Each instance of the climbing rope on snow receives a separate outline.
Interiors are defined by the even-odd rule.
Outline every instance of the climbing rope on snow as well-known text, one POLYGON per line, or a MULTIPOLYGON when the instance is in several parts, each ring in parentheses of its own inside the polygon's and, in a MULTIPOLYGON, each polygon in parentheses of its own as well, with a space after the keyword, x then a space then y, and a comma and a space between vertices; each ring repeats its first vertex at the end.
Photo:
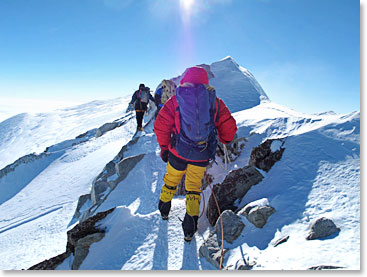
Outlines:
POLYGON ((213 189, 210 183, 209 182, 209 186, 212 192, 216 205, 219 215, 221 227, 221 238, 222 242, 221 249, 221 256, 219 268, 220 270, 222 269, 223 257, 223 253, 224 235, 224 231, 222 218, 220 208, 216 197, 213 189))

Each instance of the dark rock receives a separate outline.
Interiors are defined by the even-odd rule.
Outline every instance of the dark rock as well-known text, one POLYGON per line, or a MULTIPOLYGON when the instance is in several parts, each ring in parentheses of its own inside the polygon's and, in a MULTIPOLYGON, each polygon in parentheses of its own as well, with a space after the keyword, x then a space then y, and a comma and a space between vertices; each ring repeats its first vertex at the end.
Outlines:
POLYGON ((92 183, 91 194, 92 205, 94 205, 100 203, 101 198, 103 197, 104 193, 110 186, 108 182, 100 180, 97 181, 92 183))
POLYGON ((234 202, 238 199, 243 197, 248 191, 252 186, 258 184, 263 178, 260 172, 256 170, 256 168, 252 166, 245 166, 245 167, 232 171, 227 175, 225 179, 221 184, 217 184, 213 186, 213 191, 209 199, 208 203, 207 216, 210 223, 213 227, 216 222, 219 216, 217 208, 213 194, 214 193, 219 205, 220 210, 223 211, 227 209, 235 210, 234 202))
POLYGON ((111 213, 115 208, 99 213, 94 216, 89 218, 85 221, 78 224, 72 229, 67 232, 67 240, 66 251, 63 253, 50 259, 44 261, 29 268, 29 270, 53 270, 57 268, 70 254, 74 254, 73 269, 77 269, 87 255, 89 251, 89 247, 92 243, 100 240, 103 238, 105 231, 101 229, 96 226, 97 222, 101 220, 111 213), (77 260, 74 259, 78 256, 77 260))
POLYGON ((256 264, 256 262, 255 261, 251 262, 248 260, 242 259, 237 262, 235 266, 235 270, 251 270, 256 264))
POLYGON ((336 226, 332 220, 324 217, 321 217, 314 221, 311 225, 310 230, 306 238, 307 240, 311 240, 321 238, 327 237, 333 234, 340 232, 340 228, 336 227, 336 226))
POLYGON ((44 152, 40 154, 39 155, 34 153, 26 155, 18 159, 13 163, 7 166, 0 170, 0 178, 4 177, 4 176, 13 171, 19 166, 22 164, 26 164, 40 159, 48 156, 52 154, 44 152))
POLYGON ((215 267, 218 268, 220 267, 220 262, 221 260, 222 254, 223 256, 223 262, 224 260, 224 256, 228 251, 228 249, 223 249, 223 254, 221 250, 221 243, 220 245, 217 238, 217 234, 212 232, 207 239, 200 247, 199 250, 199 256, 204 258, 215 267))
POLYGON ((96 227, 96 223, 107 216, 110 213, 115 209, 113 207, 112 209, 102 212, 99 213, 91 217, 75 226, 75 227, 67 232, 68 240, 67 245, 67 249, 71 249, 70 250, 74 255, 75 253, 75 248, 77 244, 78 240, 92 234, 97 233, 104 233, 104 230, 102 230, 96 227))
POLYGON ((236 160, 240 155, 247 141, 246 137, 242 137, 238 138, 236 133, 235 137, 231 143, 225 145, 219 141, 218 144, 216 153, 217 157, 221 158, 223 163, 225 163, 225 152, 227 151, 228 158, 227 162, 232 162, 236 160))
POLYGON ((106 123, 97 129, 96 136, 97 138, 105 134, 105 133, 114 129, 119 126, 117 122, 113 122, 111 123, 106 123))
POLYGON ((103 180, 106 181, 108 177, 109 177, 116 173, 115 164, 113 161, 108 162, 100 174, 96 177, 95 181, 103 180))
POLYGON ((125 158, 115 165, 116 173, 117 173, 119 177, 119 181, 121 181, 126 178, 127 175, 144 156, 146 154, 141 154, 139 155, 133 156, 125 158))
POLYGON ((93 233, 95 234, 88 235, 78 240, 75 249, 75 253, 73 262, 72 267, 73 270, 77 270, 80 266, 89 253, 89 249, 90 245, 101 240, 104 236, 106 234, 102 233, 93 233))
POLYGON ((275 212, 274 208, 268 205, 268 200, 265 198, 260 200, 252 202, 248 204, 242 209, 237 213, 244 216, 245 216, 248 220, 258 228, 263 228, 265 225, 269 217, 275 212))
POLYGON ((340 269, 345 267, 334 266, 322 265, 318 265, 320 266, 311 267, 307 270, 325 270, 336 269, 340 269))
POLYGON ((78 200, 78 202, 76 210, 73 216, 73 218, 79 218, 81 214, 80 215, 80 210, 85 203, 89 200, 91 199, 91 195, 89 194, 84 194, 86 195, 81 195, 78 200))
POLYGON ((275 141, 280 141, 283 146, 284 142, 281 140, 268 139, 260 145, 252 150, 249 161, 249 165, 251 165, 255 166, 260 169, 265 171, 268 172, 276 162, 280 160, 282 156, 285 149, 286 148, 280 148, 279 150, 272 152, 271 147, 272 143, 275 141))
POLYGON ((289 238, 289 236, 285 236, 287 237, 284 237, 278 240, 274 243, 274 247, 278 246, 280 244, 287 242, 289 238))
POLYGON ((76 139, 80 139, 86 137, 88 135, 90 135, 88 134, 92 131, 88 131, 86 132, 81 134, 76 137, 76 139))
MULTIPOLYGON (((232 211, 230 210, 225 210, 221 215, 222 220, 223 224, 223 234, 224 240, 232 244, 234 240, 238 238, 242 231, 245 226, 245 225, 241 220, 241 218, 232 211)), ((220 218, 221 217, 219 217, 215 225, 216 235, 217 233, 218 239, 222 240, 221 239, 222 233, 220 218)))
POLYGON ((44 261, 29 268, 28 270, 55 270, 60 264, 64 262, 64 260, 70 256, 71 252, 72 251, 67 251, 63 253, 50 259, 44 261))
POLYGON ((136 144, 139 140, 140 136, 138 136, 130 140, 127 144, 123 146, 119 153, 117 155, 115 159, 122 160, 124 156, 124 153, 129 149, 130 149, 131 146, 136 144))

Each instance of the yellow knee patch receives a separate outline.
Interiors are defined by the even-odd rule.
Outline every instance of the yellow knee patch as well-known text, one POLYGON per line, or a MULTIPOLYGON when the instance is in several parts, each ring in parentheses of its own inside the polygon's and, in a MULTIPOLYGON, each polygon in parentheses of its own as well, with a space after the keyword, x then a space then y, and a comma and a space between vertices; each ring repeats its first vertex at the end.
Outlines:
POLYGON ((202 180, 204 176, 205 170, 206 172, 206 167, 196 166, 197 165, 188 164, 186 171, 185 183, 185 187, 186 191, 192 191, 201 192, 200 187, 201 189, 202 184, 202 180))
POLYGON ((160 196, 160 200, 164 202, 167 202, 172 200, 177 190, 177 187, 174 188, 176 189, 171 189, 167 188, 164 184, 162 187, 161 195, 160 196))
POLYGON ((200 208, 201 195, 191 194, 187 194, 186 197, 186 212, 191 216, 199 216, 200 208))
POLYGON ((168 162, 166 169, 167 172, 166 173, 163 179, 165 184, 169 185, 167 186, 175 187, 179 184, 182 178, 186 171, 187 170, 181 171, 177 170, 171 166, 172 165, 168 162))

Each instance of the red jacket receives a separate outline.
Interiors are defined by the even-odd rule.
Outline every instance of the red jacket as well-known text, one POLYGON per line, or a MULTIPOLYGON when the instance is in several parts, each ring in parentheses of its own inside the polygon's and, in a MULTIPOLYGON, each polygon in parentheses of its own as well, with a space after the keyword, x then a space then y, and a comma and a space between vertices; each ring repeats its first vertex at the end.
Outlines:
MULTIPOLYGON (((168 100, 160 111, 155 121, 154 126, 154 131, 157 137, 157 140, 162 150, 170 149, 169 150, 171 153, 180 158, 185 160, 187 160, 178 155, 176 149, 172 148, 170 143, 171 139, 171 134, 177 134, 180 129, 180 122, 178 109, 178 105, 175 94, 168 100)), ((218 122, 215 122, 216 128, 217 128, 219 141, 225 144, 230 143, 233 139, 237 130, 236 121, 232 116, 229 110, 222 100, 217 97, 217 99, 219 102, 220 109, 219 114, 219 118, 218 122)), ((218 102, 216 105, 216 115, 218 111, 218 102)))

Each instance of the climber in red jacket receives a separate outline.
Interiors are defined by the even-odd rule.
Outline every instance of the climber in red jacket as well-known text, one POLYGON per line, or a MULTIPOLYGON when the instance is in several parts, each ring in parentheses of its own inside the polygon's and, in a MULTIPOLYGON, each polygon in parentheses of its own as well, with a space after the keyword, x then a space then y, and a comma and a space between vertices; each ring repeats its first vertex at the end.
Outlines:
POLYGON ((158 206, 163 220, 167 219, 171 206, 171 201, 177 191, 177 187, 185 173, 186 205, 186 213, 182 225, 186 242, 190 241, 196 231, 201 198, 201 182, 209 161, 215 157, 217 138, 224 144, 230 143, 233 139, 237 130, 236 123, 229 110, 222 100, 216 97, 215 89, 209 85, 207 72, 204 68, 197 66, 188 69, 176 90, 176 94, 167 101, 157 116, 154 126, 154 131, 161 149, 161 157, 164 162, 168 162, 158 206))

